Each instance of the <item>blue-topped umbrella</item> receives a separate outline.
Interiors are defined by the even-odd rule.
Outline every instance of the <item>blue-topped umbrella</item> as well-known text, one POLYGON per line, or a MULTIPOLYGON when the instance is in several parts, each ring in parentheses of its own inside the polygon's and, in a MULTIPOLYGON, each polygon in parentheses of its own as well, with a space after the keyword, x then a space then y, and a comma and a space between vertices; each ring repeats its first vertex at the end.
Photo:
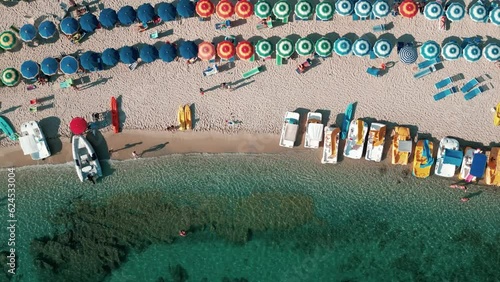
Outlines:
POLYGON ((100 57, 99 54, 92 51, 88 51, 84 53, 79 57, 79 58, 81 66, 86 70, 91 71, 97 71, 99 68, 99 61, 100 57))
POLYGON ((492 23, 497 26, 500 26, 500 6, 497 6, 491 10, 489 14, 489 18, 492 23))
POLYGON ((35 38, 37 34, 37 30, 36 29, 33 25, 29 24, 26 24, 22 26, 19 31, 19 35, 22 40, 27 42, 31 41, 35 38))
POLYGON ((197 57, 198 52, 198 48, 196 44, 192 41, 184 41, 186 42, 182 42, 179 48, 180 55, 185 59, 189 59, 188 60, 192 58, 197 57))
POLYGON ((38 31, 41 37, 45 39, 51 38, 55 34, 57 29, 55 24, 53 22, 49 21, 45 21, 41 23, 38 28, 38 31))
POLYGON ((68 17, 66 18, 65 18, 61 21, 60 26, 62 32, 67 35, 71 35, 77 32, 79 28, 79 24, 77 20, 73 18, 69 17, 68 17))
POLYGON ((390 14, 391 10, 390 6, 389 5, 386 1, 382 0, 377 0, 373 5, 373 12, 374 16, 378 18, 382 18, 386 17, 390 14))
POLYGON ((443 7, 440 3, 436 2, 430 2, 426 4, 424 8, 424 16, 429 20, 438 20, 443 15, 444 11, 443 7))
POLYGON ((32 79, 36 78, 39 73, 39 65, 35 61, 30 60, 23 62, 21 65, 21 73, 24 78, 28 79, 32 79))
POLYGON ((449 20, 453 22, 454 21, 458 21, 462 20, 465 16, 466 12, 465 11, 465 7, 461 4, 457 2, 454 2, 450 4, 446 10, 446 15, 449 20))
POLYGON ((117 65, 120 59, 120 56, 118 51, 113 48, 106 48, 101 55, 102 63, 108 66, 113 66, 117 65))
POLYGON ((129 46, 125 46, 121 48, 120 47, 119 53, 120 61, 123 63, 128 64, 132 64, 137 61, 137 60, 139 57, 139 52, 137 49, 137 48, 129 46))
POLYGON ((489 61, 493 62, 500 61, 500 45, 495 43, 489 43, 488 45, 484 47, 483 52, 483 56, 489 61))
POLYGON ((347 16, 352 14, 354 10, 354 6, 352 2, 349 0, 338 0, 335 5, 336 12, 340 15, 343 16, 347 16))
POLYGON ((136 20, 137 18, 137 14, 134 8, 128 5, 126 6, 121 7, 117 14, 118 19, 122 25, 129 25, 133 24, 136 20))
POLYGON ((137 10, 137 17, 141 22, 146 23, 152 21, 155 16, 155 12, 153 7, 152 5, 148 3, 143 3, 145 4, 140 5, 137 10))
POLYGON ((162 45, 160 49, 159 50, 159 57, 165 62, 170 62, 174 61, 177 56, 177 52, 176 47, 169 43, 165 43, 167 44, 162 45))
POLYGON ((482 51, 480 47, 478 45, 474 44, 468 44, 463 50, 463 58, 469 62, 474 62, 478 61, 481 57, 482 55, 482 51))
POLYGON ((79 22, 81 29, 87 32, 94 32, 97 27, 99 26, 99 22, 96 16, 91 13, 87 13, 80 17, 79 22))
POLYGON ((114 27, 114 26, 118 20, 118 18, 117 14, 114 10, 109 8, 106 8, 102 10, 99 16, 99 21, 103 27, 107 28, 111 28, 114 27))
POLYGON ((167 21, 172 21, 176 19, 177 15, 176 9, 174 5, 170 3, 168 3, 162 2, 164 3, 160 3, 157 7, 157 13, 160 18, 164 21, 169 22, 167 21))
POLYGON ((375 54, 378 58, 387 58, 390 54, 392 50, 392 46, 390 42, 388 40, 382 39, 380 39, 376 41, 373 47, 373 50, 375 54))
POLYGON ((78 63, 77 59, 71 56, 66 56, 62 58, 60 62, 60 68, 63 73, 70 75, 70 74, 74 74, 78 71, 79 67, 79 63, 78 63))
POLYGON ((456 60, 461 57, 462 53, 461 47, 456 42, 452 41, 447 43, 442 47, 441 53, 444 59, 449 60, 456 60))
POLYGON ((400 60, 402 63, 409 64, 416 62, 418 55, 416 48, 412 46, 408 46, 408 45, 400 49, 399 54, 400 60))
POLYGON ((487 21, 488 17, 488 11, 482 2, 479 1, 477 2, 469 8, 469 15, 471 19, 475 22, 478 22, 483 23, 487 21))
POLYGON ((372 6, 371 3, 366 0, 360 0, 356 2, 354 9, 355 14, 359 16, 361 18, 367 18, 370 14, 372 10, 372 6))
POLYGON ((430 40, 428 40, 421 45, 420 50, 420 54, 424 59, 429 60, 433 59, 437 57, 438 57, 441 51, 441 47, 437 42, 430 40))
POLYGON ((351 53, 352 47, 352 43, 349 39, 342 37, 340 38, 338 38, 334 43, 334 51, 340 56, 345 56, 351 53))
POLYGON ((178 2, 176 9, 180 17, 185 18, 193 17, 195 13, 195 6, 193 2, 189 0, 182 0, 178 2))
POLYGON ((41 63, 41 71, 46 75, 52 75, 56 74, 59 67, 59 63, 56 59, 51 57, 46 57, 41 63))
POLYGON ((157 49, 154 46, 150 45, 144 45, 140 50, 140 57, 142 61, 146 63, 150 63, 158 59, 159 54, 157 49))
POLYGON ((353 44, 352 50, 354 54, 355 55, 360 57, 365 56, 369 54, 371 49, 370 43, 366 40, 361 38, 358 38, 353 44))

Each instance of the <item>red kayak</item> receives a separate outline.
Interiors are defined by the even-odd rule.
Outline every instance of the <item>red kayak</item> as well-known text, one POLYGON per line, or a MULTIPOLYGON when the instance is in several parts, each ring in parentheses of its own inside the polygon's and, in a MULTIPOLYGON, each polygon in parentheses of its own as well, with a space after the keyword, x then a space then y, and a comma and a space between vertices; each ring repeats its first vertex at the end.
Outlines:
POLYGON ((111 105, 112 123, 114 133, 119 133, 120 128, 119 127, 119 116, 117 102, 114 96, 111 99, 111 105))

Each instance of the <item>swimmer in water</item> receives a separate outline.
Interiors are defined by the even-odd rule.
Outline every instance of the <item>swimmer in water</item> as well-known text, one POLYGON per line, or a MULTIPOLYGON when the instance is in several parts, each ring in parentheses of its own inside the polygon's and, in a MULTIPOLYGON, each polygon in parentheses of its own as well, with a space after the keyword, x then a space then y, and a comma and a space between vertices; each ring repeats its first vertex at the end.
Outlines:
POLYGON ((471 199, 467 197, 466 197, 462 197, 461 200, 461 202, 467 202, 471 199))
POLYGON ((179 233, 180 236, 185 237, 187 234, 185 230, 180 230, 179 233))

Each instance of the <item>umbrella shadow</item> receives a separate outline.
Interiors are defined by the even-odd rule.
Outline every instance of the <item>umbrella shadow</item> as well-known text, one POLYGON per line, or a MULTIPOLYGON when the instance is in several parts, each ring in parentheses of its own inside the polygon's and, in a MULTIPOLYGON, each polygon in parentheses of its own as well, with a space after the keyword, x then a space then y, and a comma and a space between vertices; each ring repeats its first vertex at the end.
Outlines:
POLYGON ((319 39, 323 37, 324 36, 318 33, 312 33, 308 35, 305 37, 313 41, 314 42, 315 42, 319 39))
POLYGON ((366 40, 370 43, 370 44, 372 47, 377 40, 377 36, 372 33, 367 33, 360 36, 360 38, 362 38, 366 40))
POLYGON ((0 112, 0 114, 4 115, 5 114, 16 111, 19 108, 21 108, 21 105, 17 105, 19 106, 13 106, 9 108, 8 108, 5 110, 0 112))
POLYGON ((325 36, 325 37, 333 42, 339 38, 340 38, 340 35, 338 33, 334 32, 329 32, 331 33, 327 33, 325 36))
POLYGON ((348 33, 342 36, 343 37, 349 39, 353 44, 358 38, 359 40, 359 36, 354 33, 348 33))
POLYGON ((158 151, 164 148, 165 148, 166 145, 170 143, 168 142, 164 142, 166 143, 162 143, 151 147, 141 152, 143 153, 139 154, 142 156, 147 153, 152 152, 158 151))
POLYGON ((321 109, 316 109, 315 112, 317 112, 321 114, 322 116, 322 124, 325 126, 327 126, 329 121, 330 121, 331 110, 321 109))
POLYGON ((397 42, 412 43, 416 42, 415 41, 415 39, 413 35, 409 34, 405 34, 397 38, 397 42))

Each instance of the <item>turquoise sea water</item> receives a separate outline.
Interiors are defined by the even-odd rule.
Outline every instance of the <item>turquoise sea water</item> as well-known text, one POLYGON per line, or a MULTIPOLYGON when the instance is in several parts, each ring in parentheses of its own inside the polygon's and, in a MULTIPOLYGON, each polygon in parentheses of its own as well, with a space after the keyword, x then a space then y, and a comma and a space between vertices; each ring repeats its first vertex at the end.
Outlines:
MULTIPOLYGON (((496 281, 500 275, 500 190, 484 186, 471 187, 467 193, 472 199, 466 203, 459 201, 466 193, 448 188, 451 180, 434 176, 424 180, 414 178, 404 167, 347 160, 337 165, 321 165, 317 156, 310 152, 291 152, 283 155, 208 154, 174 155, 153 159, 144 159, 109 163, 104 170, 109 174, 96 185, 79 182, 71 165, 16 168, 16 217, 18 224, 16 231, 17 278, 23 281, 329 281, 496 281), (189 231, 185 238, 177 234, 182 229, 189 231)), ((2 189, 2 218, 7 219, 7 200, 2 189)), ((5 251, 9 233, 3 228, 0 244, 5 251)), ((1 170, 2 178, 5 184, 7 171, 1 170)))

